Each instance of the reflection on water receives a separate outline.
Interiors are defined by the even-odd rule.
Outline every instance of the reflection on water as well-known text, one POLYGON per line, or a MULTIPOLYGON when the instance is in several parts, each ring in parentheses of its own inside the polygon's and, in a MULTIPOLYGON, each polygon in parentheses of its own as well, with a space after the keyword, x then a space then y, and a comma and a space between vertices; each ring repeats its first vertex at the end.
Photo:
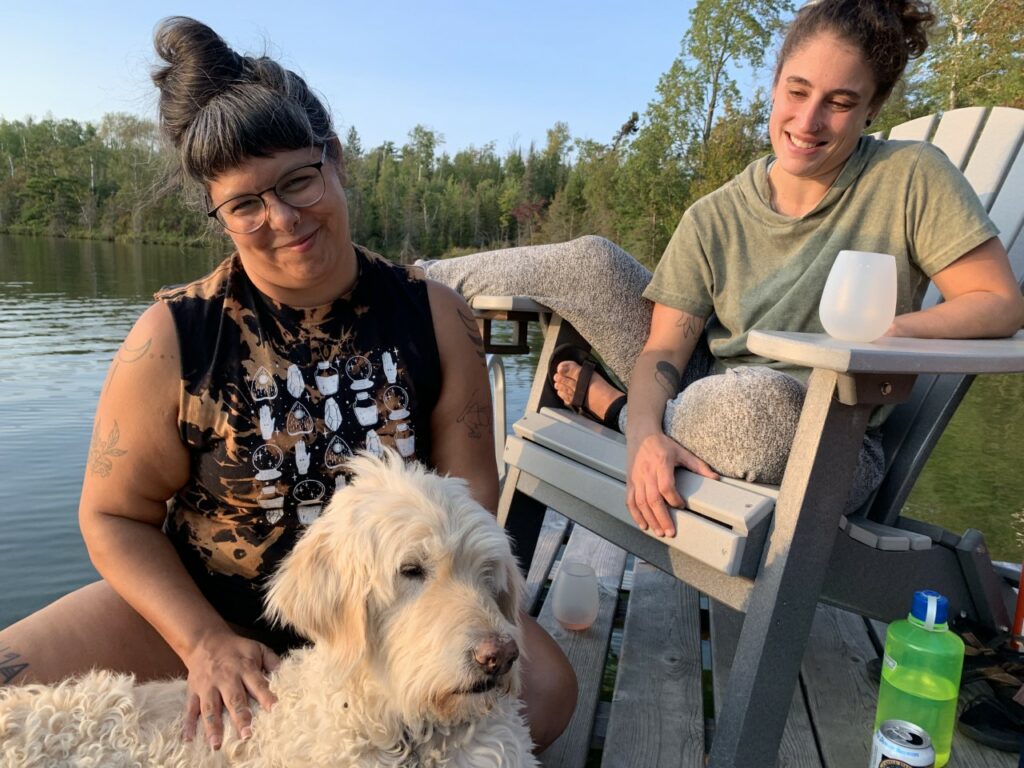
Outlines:
POLYGON ((96 576, 78 532, 77 508, 96 400, 112 355, 157 288, 206 273, 217 261, 217 256, 199 250, 0 236, 0 466, 4 473, 0 485, 0 585, 0 627, 96 576))
MULTIPOLYGON (((96 577, 86 555, 76 523, 77 507, 95 404, 108 364, 125 334, 159 287, 204 275, 221 257, 206 250, 0 236, 0 491, 0 627, 10 623, 73 588, 96 577)), ((1024 376, 980 378, 948 430, 908 503, 915 517, 936 521, 957 532, 972 526, 983 530, 996 558, 1020 561, 1024 552, 1024 474, 1020 470, 1024 432, 1024 376)), ((536 361, 536 358, 505 358, 510 421, 522 412, 536 361)))

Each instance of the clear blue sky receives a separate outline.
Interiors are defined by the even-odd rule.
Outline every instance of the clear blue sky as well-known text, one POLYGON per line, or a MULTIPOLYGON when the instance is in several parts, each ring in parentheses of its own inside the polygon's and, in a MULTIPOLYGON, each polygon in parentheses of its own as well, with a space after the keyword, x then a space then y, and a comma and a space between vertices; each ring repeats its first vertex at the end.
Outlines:
POLYGON ((502 3, 464 0, 365 2, 178 2, 69 2, 65 0, 20 0, 5 8, 0 60, 0 116, 9 120, 47 116, 95 122, 107 112, 127 112, 153 117, 156 104, 147 74, 154 59, 151 42, 155 22, 169 14, 191 15, 209 24, 239 51, 256 53, 265 49, 304 76, 330 103, 340 132, 355 125, 366 149, 387 140, 402 143, 417 122, 443 134, 447 152, 493 141, 501 154, 514 146, 544 145, 547 130, 557 121, 567 122, 573 135, 607 142, 634 109, 641 113, 654 95, 658 79, 679 53, 693 0, 633 0, 629 3, 598 0, 514 0, 502 3))

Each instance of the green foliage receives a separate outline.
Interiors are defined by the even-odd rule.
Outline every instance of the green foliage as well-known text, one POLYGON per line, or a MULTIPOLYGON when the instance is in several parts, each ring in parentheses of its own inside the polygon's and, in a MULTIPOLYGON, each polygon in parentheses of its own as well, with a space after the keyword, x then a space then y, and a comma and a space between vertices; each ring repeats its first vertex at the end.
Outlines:
POLYGON ((935 0, 939 23, 933 35, 927 57, 914 82, 914 87, 919 99, 936 109, 949 109, 973 105, 987 106, 992 105, 1024 106, 1024 4, 1019 0, 935 0))
MULTIPOLYGON (((678 55, 661 77, 645 110, 631 113, 609 140, 573 137, 567 124, 554 122, 543 148, 514 149, 499 157, 493 143, 446 152, 443 134, 421 124, 412 128, 404 142, 365 148, 354 127, 342 139, 352 239, 394 259, 432 258, 512 245, 560 241, 595 233, 619 243, 645 264, 654 267, 686 206, 722 185, 769 148, 765 132, 769 108, 766 93, 741 94, 737 79, 762 67, 792 6, 789 0, 696 0, 678 55)), ((129 114, 109 114, 97 125, 53 118, 0 123, 0 231, 156 242, 194 242, 208 239, 212 231, 202 211, 164 188, 166 160, 153 122, 129 114)), ((1024 6, 1020 0, 935 0, 939 21, 928 53, 913 64, 870 130, 881 130, 921 115, 968 104, 1024 106, 1024 6)))

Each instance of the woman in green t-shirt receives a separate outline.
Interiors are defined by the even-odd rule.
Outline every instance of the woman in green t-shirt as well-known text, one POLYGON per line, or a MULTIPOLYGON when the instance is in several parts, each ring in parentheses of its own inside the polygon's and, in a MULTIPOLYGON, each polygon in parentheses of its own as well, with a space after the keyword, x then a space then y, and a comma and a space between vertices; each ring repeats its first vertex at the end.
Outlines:
MULTIPOLYGON (((899 288, 897 315, 888 335, 967 338, 1012 335, 1024 322, 1024 305, 996 229, 966 179, 935 146, 920 142, 881 141, 861 134, 876 116, 911 58, 925 52, 927 29, 934 19, 929 4, 918 0, 820 0, 803 7, 788 30, 776 67, 769 132, 774 154, 755 161, 729 183, 690 206, 682 218, 653 276, 615 244, 593 236, 558 244, 512 249, 425 264, 428 275, 470 295, 530 295, 571 321, 629 390, 629 398, 595 371, 595 360, 578 347, 557 352, 552 372, 554 388, 564 403, 626 433, 628 449, 627 504, 635 523, 662 536, 675 534, 667 506, 682 506, 673 482, 674 469, 680 465, 712 478, 720 474, 768 483, 780 483, 802 404, 806 371, 751 355, 745 344, 749 329, 822 332, 816 309, 836 253, 844 249, 884 252, 896 256, 899 288), (929 280, 936 282, 946 302, 919 312, 929 280)), ((856 508, 880 482, 884 466, 880 435, 873 427, 866 435, 847 507, 856 508)))
MULTIPOLYGON (((831 263, 839 249, 873 250, 896 254, 900 275, 900 308, 886 335, 951 338, 997 337, 1013 334, 1024 323, 1024 303, 996 231, 961 174, 932 146, 918 143, 878 142, 860 135, 881 109, 910 58, 922 54, 927 44, 925 33, 934 18, 927 3, 914 0, 824 0, 804 6, 789 28, 776 67, 769 130, 774 156, 757 161, 731 182, 688 209, 644 295, 654 302, 649 334, 631 377, 628 400, 627 449, 627 505, 638 526, 667 536, 675 533, 667 507, 683 505, 671 479, 677 465, 714 478, 712 451, 689 450, 662 433, 662 419, 696 345, 705 333, 719 367, 753 362, 745 348, 746 331, 754 327, 820 331, 815 309, 831 263), (926 310, 919 310, 928 277, 940 288, 946 302, 926 310)), ((566 394, 574 371, 568 362, 558 372, 556 387, 566 394)), ((598 399, 612 394, 595 380, 588 397, 598 399)))

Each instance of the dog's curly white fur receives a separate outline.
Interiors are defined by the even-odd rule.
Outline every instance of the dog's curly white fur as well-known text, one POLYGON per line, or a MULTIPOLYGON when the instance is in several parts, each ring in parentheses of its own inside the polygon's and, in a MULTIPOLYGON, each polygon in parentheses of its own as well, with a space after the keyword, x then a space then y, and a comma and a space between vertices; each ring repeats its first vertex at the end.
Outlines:
POLYGON ((293 627, 314 643, 287 656, 270 680, 279 702, 268 712, 254 708, 253 737, 243 742, 227 726, 223 750, 213 753, 202 738, 185 743, 180 737, 186 690, 184 680, 136 684, 132 677, 97 671, 55 686, 29 685, 0 689, 0 765, 25 767, 54 765, 253 766, 446 766, 453 768, 537 765, 518 699, 520 629, 517 618, 524 585, 506 537, 491 515, 471 498, 464 481, 439 476, 388 453, 382 460, 364 454, 350 461, 355 480, 339 492, 282 563, 267 593, 267 615, 293 627))

